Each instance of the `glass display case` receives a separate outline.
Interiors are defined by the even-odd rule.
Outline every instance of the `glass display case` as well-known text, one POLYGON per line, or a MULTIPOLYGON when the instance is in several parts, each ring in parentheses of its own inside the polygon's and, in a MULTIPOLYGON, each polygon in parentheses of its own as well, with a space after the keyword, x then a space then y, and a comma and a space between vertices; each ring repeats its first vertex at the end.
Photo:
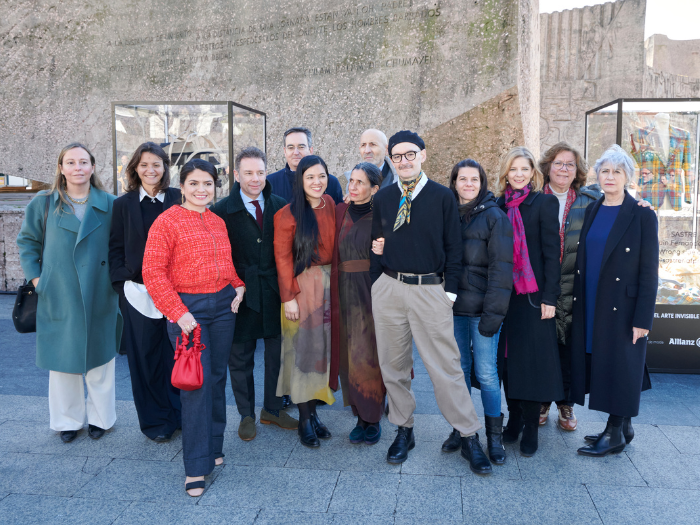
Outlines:
POLYGON ((171 186, 179 186, 179 171, 186 162, 194 158, 201 158, 214 164, 219 172, 219 180, 215 199, 227 196, 233 183, 233 169, 231 165, 238 152, 245 147, 254 146, 266 152, 266 116, 263 112, 231 102, 112 102, 114 188, 115 194, 120 195, 125 192, 126 178, 125 169, 134 151, 144 142, 155 142, 163 148, 171 160, 171 186))
MULTIPOLYGON (((654 371, 700 373, 700 248, 698 240, 700 221, 698 214, 699 195, 698 178, 698 163, 700 128, 700 99, 619 99, 586 113, 585 155, 591 167, 610 145, 617 144, 630 154, 635 164, 635 179, 628 190, 636 199, 649 201, 656 211, 659 224, 660 266, 654 325, 648 337, 647 364, 654 371)), ((595 175, 592 169, 589 182, 594 182, 595 175)))

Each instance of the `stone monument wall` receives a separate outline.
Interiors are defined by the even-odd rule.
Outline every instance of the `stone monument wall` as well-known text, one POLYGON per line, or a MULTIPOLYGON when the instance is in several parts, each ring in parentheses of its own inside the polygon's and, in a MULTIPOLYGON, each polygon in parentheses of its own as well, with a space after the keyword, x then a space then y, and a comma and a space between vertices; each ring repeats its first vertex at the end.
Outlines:
MULTIPOLYGON (((0 172, 46 181, 51 180, 57 153, 63 145, 76 140, 86 143, 96 153, 99 175, 110 189, 113 181, 111 101, 233 101, 268 113, 267 144, 271 170, 284 166, 281 143, 283 130, 299 124, 311 128, 317 153, 326 159, 332 173, 340 174, 358 161, 357 142, 362 129, 375 126, 390 134, 406 127, 425 134, 515 87, 526 94, 525 118, 530 124, 539 112, 530 76, 518 78, 519 63, 531 63, 538 43, 527 46, 527 56, 519 61, 519 45, 536 36, 537 0, 372 0, 367 2, 288 0, 213 0, 132 2, 124 0, 81 2, 74 0, 17 0, 3 5, 0 94, 0 172), (526 8, 526 18, 519 17, 519 10, 526 8)), ((445 139, 455 144, 466 142, 464 135, 451 135, 445 139)), ((514 128, 522 134, 522 119, 519 110, 514 128)), ((539 142, 529 123, 527 140, 539 142)))

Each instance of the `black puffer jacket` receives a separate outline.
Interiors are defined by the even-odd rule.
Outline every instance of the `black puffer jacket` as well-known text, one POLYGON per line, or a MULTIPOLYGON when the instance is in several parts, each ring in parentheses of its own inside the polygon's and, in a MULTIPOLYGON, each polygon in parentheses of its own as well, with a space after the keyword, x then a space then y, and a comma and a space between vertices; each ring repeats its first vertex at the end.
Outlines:
POLYGON ((599 185, 595 184, 580 188, 576 199, 572 205, 566 220, 563 258, 561 262, 561 292, 556 307, 556 315, 557 337, 559 344, 570 344, 573 303, 573 294, 575 267, 580 235, 587 206, 596 201, 602 196, 599 185))
POLYGON ((468 222, 462 216, 461 225, 462 241, 463 245, 462 270, 456 302, 453 307, 453 315, 473 317, 481 317, 478 328, 481 335, 489 337, 497 333, 508 309, 513 283, 512 261, 513 257, 513 231, 508 217, 498 206, 492 193, 488 192, 485 198, 473 211, 468 222))

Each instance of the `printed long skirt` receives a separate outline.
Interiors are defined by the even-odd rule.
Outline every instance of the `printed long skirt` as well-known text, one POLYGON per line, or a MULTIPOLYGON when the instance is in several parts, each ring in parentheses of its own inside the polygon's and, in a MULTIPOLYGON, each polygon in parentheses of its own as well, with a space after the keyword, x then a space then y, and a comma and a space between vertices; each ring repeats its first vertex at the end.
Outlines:
POLYGON ((331 265, 309 267, 296 278, 301 292, 296 297, 300 312, 299 321, 290 321, 286 319, 283 304, 281 310, 282 344, 281 366, 277 389, 277 396, 290 395, 293 403, 303 403, 312 400, 321 400, 330 405, 336 401, 329 386, 331 350, 331 314, 330 279, 331 265))

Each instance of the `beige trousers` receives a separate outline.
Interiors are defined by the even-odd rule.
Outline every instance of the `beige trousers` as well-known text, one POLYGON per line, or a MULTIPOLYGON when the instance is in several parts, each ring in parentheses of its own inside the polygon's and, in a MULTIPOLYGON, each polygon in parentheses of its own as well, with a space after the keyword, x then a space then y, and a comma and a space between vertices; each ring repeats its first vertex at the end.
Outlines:
POLYGON ((416 346, 433 385, 438 406, 446 420, 464 437, 474 434, 481 427, 468 390, 460 363, 460 353, 454 336, 452 304, 441 285, 408 285, 383 274, 372 286, 372 304, 379 361, 382 375, 387 391, 389 407, 389 421, 399 426, 410 427, 414 425, 413 413, 416 407, 415 396, 411 388, 412 350, 412 340, 415 340, 416 346))
POLYGON ((115 385, 115 358, 107 363, 90 370, 85 374, 74 374, 50 371, 49 376, 49 394, 50 428, 55 431, 62 431, 81 430, 85 424, 86 418, 88 423, 103 429, 108 429, 112 427, 116 420, 115 385), (84 393, 83 376, 87 390, 87 399, 84 393))

